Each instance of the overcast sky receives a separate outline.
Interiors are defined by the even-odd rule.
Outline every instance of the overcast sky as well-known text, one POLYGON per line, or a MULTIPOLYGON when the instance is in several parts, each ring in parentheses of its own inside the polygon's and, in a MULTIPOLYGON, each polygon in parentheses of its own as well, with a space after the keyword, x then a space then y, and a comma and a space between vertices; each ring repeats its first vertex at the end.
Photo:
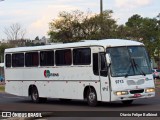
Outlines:
MULTIPOLYGON (((62 11, 69 11, 76 10, 78 9, 83 11, 87 11, 88 9, 94 13, 99 13, 100 5, 99 6, 100 0, 6 0, 1 2, 0 3, 0 39, 6 39, 6 37, 3 32, 3 29, 14 23, 20 23, 23 27, 27 29, 27 33, 25 37, 28 38, 33 39, 37 36, 41 37, 44 36, 48 37, 47 34, 48 28, 49 28, 48 24, 52 19, 56 18, 59 12, 62 11)), ((152 18, 157 16, 160 12, 160 0, 103 0, 103 8, 105 9, 109 9, 113 10, 114 14, 113 13, 113 18, 117 20, 118 24, 124 24, 128 19, 130 17, 134 14, 138 14, 144 17, 148 17, 152 18)))

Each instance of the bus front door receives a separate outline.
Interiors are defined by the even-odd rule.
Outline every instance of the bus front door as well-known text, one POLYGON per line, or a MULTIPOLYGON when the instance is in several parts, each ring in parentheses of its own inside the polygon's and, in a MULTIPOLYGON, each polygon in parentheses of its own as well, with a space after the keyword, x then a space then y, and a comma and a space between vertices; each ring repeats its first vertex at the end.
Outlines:
POLYGON ((98 61, 99 65, 98 64, 99 68, 99 75, 101 86, 100 88, 102 89, 100 90, 101 92, 101 99, 102 101, 106 101, 109 102, 110 100, 110 86, 109 88, 110 84, 108 74, 108 70, 106 60, 105 54, 106 53, 103 52, 99 53, 99 58, 98 56, 99 59, 99 63, 98 61))

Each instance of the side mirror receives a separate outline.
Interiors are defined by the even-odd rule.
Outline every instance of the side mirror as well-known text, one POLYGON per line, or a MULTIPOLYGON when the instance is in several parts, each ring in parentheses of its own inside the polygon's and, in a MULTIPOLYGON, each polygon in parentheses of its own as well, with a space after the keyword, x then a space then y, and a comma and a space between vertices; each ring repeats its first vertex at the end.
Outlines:
POLYGON ((107 66, 110 64, 111 64, 111 59, 109 54, 106 54, 107 66))

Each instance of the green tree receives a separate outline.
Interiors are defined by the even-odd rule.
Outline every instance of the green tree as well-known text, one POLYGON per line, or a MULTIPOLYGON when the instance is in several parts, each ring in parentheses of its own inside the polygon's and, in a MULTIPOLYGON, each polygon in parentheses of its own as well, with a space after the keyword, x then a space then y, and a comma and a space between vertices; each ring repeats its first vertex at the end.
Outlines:
POLYGON ((154 57, 154 53, 156 49, 155 45, 156 47, 158 40, 157 38, 158 34, 157 24, 157 20, 153 18, 144 18, 139 15, 136 14, 136 15, 131 16, 126 23, 126 38, 136 40, 144 43, 149 53, 152 57, 154 57))
POLYGON ((112 18, 112 13, 114 13, 110 10, 107 10, 103 12, 103 16, 102 16, 99 14, 94 14, 94 15, 89 12, 85 13, 78 10, 67 13, 69 12, 60 12, 59 15, 58 19, 56 19, 49 23, 49 30, 48 34, 53 42, 72 42, 79 41, 85 39, 85 40, 90 39, 98 39, 109 38, 113 38, 116 31, 117 25, 115 20, 113 19, 112 18), (103 28, 101 27, 102 25, 103 27, 103 28))
POLYGON ((1 44, 0 45, 0 62, 5 62, 3 61, 4 57, 4 53, 5 49, 10 48, 14 47, 13 46, 5 43, 1 44))

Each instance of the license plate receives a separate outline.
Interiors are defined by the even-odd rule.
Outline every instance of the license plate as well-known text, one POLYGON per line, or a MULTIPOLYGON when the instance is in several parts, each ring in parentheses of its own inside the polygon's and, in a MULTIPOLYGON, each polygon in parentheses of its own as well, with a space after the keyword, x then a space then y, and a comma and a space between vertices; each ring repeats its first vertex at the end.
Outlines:
POLYGON ((141 94, 134 94, 134 97, 141 97, 141 94))

